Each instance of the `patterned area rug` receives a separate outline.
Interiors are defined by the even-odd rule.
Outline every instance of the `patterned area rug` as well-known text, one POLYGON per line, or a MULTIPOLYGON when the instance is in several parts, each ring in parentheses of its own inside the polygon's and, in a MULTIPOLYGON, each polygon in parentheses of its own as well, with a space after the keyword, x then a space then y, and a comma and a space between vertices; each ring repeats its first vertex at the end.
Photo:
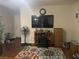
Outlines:
POLYGON ((46 48, 42 48, 27 46, 29 47, 26 47, 19 53, 18 54, 15 58, 18 59, 66 59, 64 54, 62 50, 58 48, 50 47, 48 49, 46 48))

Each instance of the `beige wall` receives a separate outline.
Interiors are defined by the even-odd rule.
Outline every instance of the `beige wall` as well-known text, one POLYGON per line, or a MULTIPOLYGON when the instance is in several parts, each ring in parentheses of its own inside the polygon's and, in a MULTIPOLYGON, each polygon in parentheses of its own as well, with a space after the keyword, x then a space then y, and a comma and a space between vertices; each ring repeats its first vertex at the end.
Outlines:
POLYGON ((2 17, 3 23, 5 30, 4 29, 5 33, 9 32, 7 33, 12 33, 13 35, 14 31, 14 16, 8 12, 11 12, 7 10, 4 10, 2 11, 3 13, 2 17))
POLYGON ((20 20, 20 14, 18 13, 14 15, 14 37, 21 37, 21 33, 20 20))
MULTIPOLYGON (((10 33, 14 34, 14 17, 11 10, 5 7, 1 6, 0 7, 0 14, 2 22, 2 23, 4 26, 4 35, 6 33, 10 33)), ((3 41, 4 41, 4 40, 3 39, 3 41)))
POLYGON ((73 27, 72 36, 72 40, 74 40, 78 42, 79 44, 79 2, 76 3, 72 5, 73 15, 72 13, 73 17, 73 27), (78 18, 74 17, 76 16, 76 13, 78 13, 78 18))
MULTIPOLYGON (((20 12, 22 13, 20 13, 21 21, 21 27, 25 26, 25 25, 29 27, 30 29, 30 36, 27 37, 28 41, 27 39, 27 42, 32 42, 33 44, 34 40, 33 42, 34 38, 34 29, 32 29, 31 24, 31 17, 32 13, 28 7, 23 7, 25 8, 22 8, 20 12)), ((24 38, 23 35, 21 35, 22 39, 21 37, 22 41, 21 42, 22 44, 24 42, 24 38)))
MULTIPOLYGON (((66 41, 70 41, 71 40, 71 36, 72 26, 71 28, 72 24, 72 10, 71 5, 59 5, 57 6, 43 6, 43 8, 45 8, 47 10, 47 14, 51 14, 54 15, 54 27, 61 28, 63 28, 65 32, 65 33, 64 36, 65 34, 64 39, 66 39, 66 41)), ((21 9, 20 11, 21 15, 20 13, 21 21, 21 27, 25 25, 26 25, 30 28, 30 32, 31 30, 30 36, 29 36, 27 41, 30 42, 32 42, 33 44, 34 40, 34 32, 35 28, 34 30, 31 26, 31 15, 34 14, 39 15, 39 11, 42 7, 33 7, 31 8, 26 6, 22 8, 21 9)), ((22 43, 23 41, 23 35, 22 37, 22 43)))

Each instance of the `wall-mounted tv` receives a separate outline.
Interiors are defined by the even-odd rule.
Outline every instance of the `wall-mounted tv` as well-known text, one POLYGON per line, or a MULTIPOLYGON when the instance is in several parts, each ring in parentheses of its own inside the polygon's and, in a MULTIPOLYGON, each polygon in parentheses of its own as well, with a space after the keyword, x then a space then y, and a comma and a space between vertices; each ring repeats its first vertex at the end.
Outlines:
POLYGON ((43 15, 38 17, 34 15, 32 15, 32 28, 53 28, 54 22, 54 16, 52 15, 43 15))

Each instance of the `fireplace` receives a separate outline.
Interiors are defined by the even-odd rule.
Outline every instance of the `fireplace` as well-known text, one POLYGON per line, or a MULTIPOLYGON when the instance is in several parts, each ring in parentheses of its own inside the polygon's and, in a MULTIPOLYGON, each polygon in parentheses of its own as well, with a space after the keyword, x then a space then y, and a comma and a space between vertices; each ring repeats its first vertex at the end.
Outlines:
POLYGON ((54 36, 52 31, 46 30, 47 31, 43 30, 44 31, 37 30, 37 32, 36 30, 34 34, 35 40, 35 45, 39 47, 50 47, 54 46, 54 36))
POLYGON ((48 39, 46 34, 44 33, 40 33, 42 34, 38 36, 38 40, 37 45, 39 47, 48 47, 48 39))

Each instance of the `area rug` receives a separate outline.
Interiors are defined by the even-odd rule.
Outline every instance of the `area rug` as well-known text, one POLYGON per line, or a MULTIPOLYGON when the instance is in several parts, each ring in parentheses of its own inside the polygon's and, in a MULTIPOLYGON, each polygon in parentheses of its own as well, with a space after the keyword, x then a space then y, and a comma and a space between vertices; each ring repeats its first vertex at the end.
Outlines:
POLYGON ((46 48, 40 48, 31 46, 27 46, 29 47, 26 47, 20 52, 18 54, 15 58, 18 59, 66 59, 64 54, 62 50, 59 48, 50 47, 46 48))

